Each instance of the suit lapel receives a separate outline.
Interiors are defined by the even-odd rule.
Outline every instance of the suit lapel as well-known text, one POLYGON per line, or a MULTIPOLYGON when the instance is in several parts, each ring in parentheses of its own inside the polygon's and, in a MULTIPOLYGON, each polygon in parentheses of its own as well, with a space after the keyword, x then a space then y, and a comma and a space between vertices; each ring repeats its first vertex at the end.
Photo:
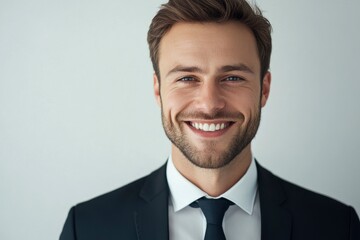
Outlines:
POLYGON ((261 240, 288 240, 291 238, 291 234, 292 220, 290 212, 283 206, 286 201, 286 195, 280 184, 279 179, 270 172, 263 168, 257 163, 258 177, 259 191, 261 214, 261 240))
POLYGON ((138 240, 151 240, 155 239, 160 240, 166 240, 169 238, 168 221, 168 196, 169 192, 166 177, 166 164, 161 168, 149 175, 147 179, 140 192, 140 198, 145 202, 139 206, 138 211, 135 212, 134 215, 138 240))
MULTIPOLYGON (((169 239, 168 216, 168 205, 169 191, 166 176, 166 164, 161 168, 149 175, 140 192, 140 197, 143 201, 134 215, 138 240, 165 240, 169 239)), ((258 174, 259 193, 261 213, 261 240, 289 240, 291 236, 292 220, 290 212, 285 208, 286 194, 282 188, 278 178, 262 167, 256 162, 258 174)))

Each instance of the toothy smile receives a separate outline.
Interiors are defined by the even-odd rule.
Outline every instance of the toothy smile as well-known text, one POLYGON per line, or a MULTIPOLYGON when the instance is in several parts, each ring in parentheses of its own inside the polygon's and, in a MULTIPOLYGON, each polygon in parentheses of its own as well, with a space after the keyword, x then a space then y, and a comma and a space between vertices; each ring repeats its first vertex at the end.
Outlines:
POLYGON ((204 131, 207 132, 212 132, 225 129, 225 128, 229 126, 230 124, 229 122, 217 123, 204 123, 190 122, 191 126, 198 130, 204 131))

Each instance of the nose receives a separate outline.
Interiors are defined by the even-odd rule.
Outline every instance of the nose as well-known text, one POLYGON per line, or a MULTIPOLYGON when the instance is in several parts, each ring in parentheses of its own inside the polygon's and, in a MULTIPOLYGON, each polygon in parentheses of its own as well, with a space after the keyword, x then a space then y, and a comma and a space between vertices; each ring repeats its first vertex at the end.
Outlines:
POLYGON ((224 108, 225 106, 225 100, 220 87, 219 85, 213 82, 209 83, 210 82, 204 82, 199 89, 197 99, 197 105, 198 109, 204 111, 202 112, 210 114, 218 111, 224 108))

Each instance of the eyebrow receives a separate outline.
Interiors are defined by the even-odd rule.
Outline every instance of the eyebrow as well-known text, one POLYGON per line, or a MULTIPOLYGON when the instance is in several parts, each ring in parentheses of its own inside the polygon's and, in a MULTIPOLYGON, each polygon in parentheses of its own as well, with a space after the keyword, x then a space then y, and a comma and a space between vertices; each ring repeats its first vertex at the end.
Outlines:
POLYGON ((201 73, 205 72, 198 67, 194 66, 186 66, 178 65, 172 69, 167 73, 166 77, 173 73, 182 72, 195 72, 201 73))
POLYGON ((221 67, 220 70, 222 72, 239 71, 245 72, 249 73, 254 74, 254 72, 251 68, 244 64, 240 63, 241 64, 231 65, 226 65, 221 67))
MULTIPOLYGON (((249 73, 254 74, 254 72, 251 68, 244 64, 240 63, 241 64, 229 65, 225 65, 219 68, 218 71, 222 72, 239 71, 245 72, 249 73)), ((189 66, 177 65, 166 74, 166 77, 170 75, 171 74, 179 72, 204 73, 204 72, 201 68, 194 66, 189 66)))

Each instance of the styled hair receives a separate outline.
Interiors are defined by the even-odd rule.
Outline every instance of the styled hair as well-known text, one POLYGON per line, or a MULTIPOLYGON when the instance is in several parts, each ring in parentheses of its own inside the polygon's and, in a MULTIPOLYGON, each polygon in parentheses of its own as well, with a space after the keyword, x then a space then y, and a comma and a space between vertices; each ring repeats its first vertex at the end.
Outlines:
POLYGON ((182 22, 211 22, 222 23, 230 21, 238 21, 246 25, 254 34, 256 41, 261 68, 261 81, 269 69, 272 46, 271 35, 271 25, 267 19, 263 16, 261 11, 256 5, 252 7, 246 0, 169 0, 168 3, 161 5, 160 9, 152 20, 149 29, 147 39, 149 45, 150 55, 154 71, 160 80, 159 63, 159 48, 161 39, 171 28, 174 24, 182 22))

